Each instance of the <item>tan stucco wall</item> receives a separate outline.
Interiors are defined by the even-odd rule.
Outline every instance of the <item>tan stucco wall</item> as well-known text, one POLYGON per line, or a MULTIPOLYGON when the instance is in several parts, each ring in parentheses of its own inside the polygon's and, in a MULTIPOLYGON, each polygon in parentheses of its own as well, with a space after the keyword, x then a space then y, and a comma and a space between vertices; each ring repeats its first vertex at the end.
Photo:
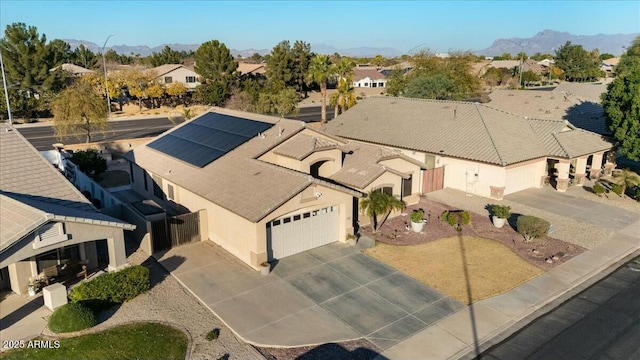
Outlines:
POLYGON ((306 158, 302 160, 302 164, 301 168, 303 172, 310 173, 310 169, 311 165, 319 161, 328 160, 320 166, 319 171, 319 176, 327 178, 334 174, 341 169, 342 165, 342 151, 338 149, 333 149, 331 150, 327 150, 316 152, 311 154, 306 158))
MULTIPOLYGON (((385 165, 389 168, 404 173, 412 175, 412 185, 411 194, 417 194, 419 195, 422 189, 422 172, 420 167, 416 165, 406 161, 402 159, 392 159, 388 160, 380 161, 380 164, 385 165)), ((400 193, 400 189, 398 189, 398 196, 400 193)), ((406 193, 405 197, 409 195, 406 193)), ((399 184, 402 184, 401 180, 399 184)))
POLYGON ((440 163, 436 166, 444 166, 444 187, 464 191, 468 193, 485 197, 490 197, 491 193, 490 186, 499 187, 505 187, 505 168, 498 166, 458 159, 439 156, 437 160, 440 163), (478 174, 476 182, 467 182, 467 170, 472 170, 478 174))
POLYGON ((201 83, 197 81, 199 76, 193 71, 183 67, 178 69, 177 69, 168 73, 160 75, 159 79, 160 83, 164 83, 164 77, 168 76, 172 77, 172 83, 180 82, 184 84, 188 89, 195 89, 201 83), (197 78, 195 83, 186 83, 186 76, 193 76, 197 78))
POLYGON ((506 171, 506 175, 504 195, 513 193, 533 187, 540 187, 541 179, 546 173, 546 159, 540 159, 520 164, 518 164, 507 167, 506 171))

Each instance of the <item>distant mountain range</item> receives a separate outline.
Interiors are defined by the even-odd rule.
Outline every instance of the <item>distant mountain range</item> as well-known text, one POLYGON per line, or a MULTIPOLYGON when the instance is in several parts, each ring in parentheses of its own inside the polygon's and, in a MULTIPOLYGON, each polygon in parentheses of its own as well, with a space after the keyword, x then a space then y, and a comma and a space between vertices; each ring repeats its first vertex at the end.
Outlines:
POLYGON ((618 56, 625 51, 623 47, 629 46, 632 42, 640 33, 632 34, 618 34, 608 35, 604 34, 590 35, 573 35, 567 32, 559 32, 551 30, 545 30, 529 38, 517 38, 501 39, 495 40, 491 47, 476 52, 476 54, 488 56, 500 55, 504 53, 517 54, 521 52, 531 55, 538 53, 548 53, 552 54, 569 40, 573 44, 580 44, 587 50, 599 49, 599 53, 609 53, 618 56))
MULTIPOLYGON (((512 38, 495 40, 491 47, 474 52, 479 55, 493 56, 505 53, 516 54, 523 51, 530 55, 537 53, 552 53, 568 41, 581 45, 587 50, 598 48, 601 53, 610 53, 618 56, 624 52, 624 47, 629 46, 638 34, 622 34, 608 35, 604 34, 592 35, 573 35, 567 32, 559 32, 551 30, 545 30, 530 38, 512 38)), ((327 44, 312 44, 312 51, 323 54, 332 54, 337 53, 348 56, 371 57, 379 54, 387 57, 400 56, 403 52, 394 48, 384 47, 359 47, 339 49, 327 44)), ((165 44, 154 47, 143 45, 134 46, 124 45, 116 45, 108 47, 120 54, 129 55, 139 55, 144 57, 150 55, 154 52, 161 52, 166 45, 177 51, 196 51, 201 44, 165 44)), ((230 49, 233 56, 249 57, 255 53, 262 55, 270 53, 271 49, 230 49)), ((93 52, 99 52, 103 49, 96 44, 88 41, 69 39, 63 39, 74 49, 82 44, 93 52)))

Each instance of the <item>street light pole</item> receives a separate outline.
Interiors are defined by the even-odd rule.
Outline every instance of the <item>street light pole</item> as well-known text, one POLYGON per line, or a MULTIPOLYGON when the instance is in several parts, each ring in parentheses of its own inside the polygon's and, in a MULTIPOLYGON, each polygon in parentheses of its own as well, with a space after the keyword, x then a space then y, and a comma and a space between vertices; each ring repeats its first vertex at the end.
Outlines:
POLYGON ((110 38, 115 35, 112 35, 114 34, 108 36, 103 45, 102 50, 103 64, 105 83, 107 101, 108 119, 109 121, 110 117, 111 110, 110 101, 110 97, 108 85, 107 71, 106 67, 105 48, 107 43, 110 38))
POLYGON ((4 69, 4 67, 1 50, 0 53, 0 66, 2 74, 4 91, 8 115, 9 123, 10 126, 12 126, 12 116, 10 108, 8 92, 7 84, 6 83, 6 75, 4 69))

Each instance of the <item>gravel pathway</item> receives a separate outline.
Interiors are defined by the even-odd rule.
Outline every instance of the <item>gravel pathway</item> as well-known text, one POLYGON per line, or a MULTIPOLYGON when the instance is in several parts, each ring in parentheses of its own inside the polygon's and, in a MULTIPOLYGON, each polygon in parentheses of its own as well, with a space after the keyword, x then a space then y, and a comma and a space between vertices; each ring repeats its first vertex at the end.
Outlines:
MULTIPOLYGON (((91 330, 98 331, 120 324, 136 321, 159 321, 177 325, 188 331, 192 339, 190 359, 229 359, 256 360, 265 358, 256 349, 240 340, 210 311, 189 293, 152 258, 140 250, 129 257, 128 262, 133 265, 143 264, 149 268, 152 287, 149 291, 122 305, 107 319, 91 330), (214 328, 220 328, 220 335, 217 340, 209 341, 205 338, 207 333, 214 328)), ((46 329, 43 335, 54 335, 46 329)))
MULTIPOLYGON (((505 205, 509 205, 513 213, 518 213, 535 216, 548 220, 553 224, 554 230, 552 237, 589 249, 593 248, 609 237, 614 231, 601 228, 594 225, 584 223, 546 211, 530 207, 516 202, 506 200, 502 200, 498 203, 505 205)), ((427 198, 456 207, 481 214, 488 214, 485 208, 487 204, 497 203, 498 201, 478 196, 468 196, 463 192, 451 189, 445 189, 426 194, 427 198)), ((583 192, 588 195, 587 191, 581 190, 583 192)), ((615 206, 612 202, 607 204, 615 206)), ((589 199, 593 200, 590 196, 589 199)))

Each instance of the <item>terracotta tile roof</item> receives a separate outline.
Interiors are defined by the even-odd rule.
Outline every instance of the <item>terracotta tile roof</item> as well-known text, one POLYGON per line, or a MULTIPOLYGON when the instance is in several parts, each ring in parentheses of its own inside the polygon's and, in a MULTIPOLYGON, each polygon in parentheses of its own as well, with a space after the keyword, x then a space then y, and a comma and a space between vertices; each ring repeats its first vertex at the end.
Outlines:
POLYGON ((491 101, 488 105, 495 108, 521 116, 526 116, 531 118, 552 119, 557 119, 567 120, 577 127, 600 134, 611 134, 606 125, 602 107, 598 103, 577 96, 568 92, 560 91, 557 88, 553 91, 523 90, 495 90, 490 95, 491 101))
MULTIPOLYGON (((257 222, 310 185, 319 184, 360 197, 360 193, 336 184, 325 182, 303 173, 258 160, 257 158, 304 129, 305 122, 217 108, 210 111, 253 120, 275 124, 261 135, 253 138, 202 168, 188 164, 144 145, 136 148, 125 155, 129 160, 136 162, 139 166, 208 200, 228 210, 253 222, 257 222)), ((180 128, 181 124, 165 134, 180 128)))
POLYGON ((100 213, 69 181, 37 152, 18 131, 5 124, 0 124, 0 217, 1 221, 0 242, 0 249, 4 249, 39 226, 51 220, 63 220, 96 223, 133 230, 133 226, 100 213))
MULTIPOLYGON (((357 105, 337 118, 325 125, 324 130, 335 135, 351 139, 390 146, 505 166, 550 155, 551 144, 545 144, 541 135, 547 135, 554 127, 534 129, 527 118, 502 111, 486 105, 476 103, 385 97, 372 97, 363 100, 357 105)), ((581 137, 590 141, 594 137, 601 139, 598 135, 578 130, 570 130, 581 133, 575 137, 581 137)), ((566 124, 561 120, 553 120, 552 125, 556 127, 566 124)), ((592 151, 601 151, 600 147, 596 146, 592 151)))

